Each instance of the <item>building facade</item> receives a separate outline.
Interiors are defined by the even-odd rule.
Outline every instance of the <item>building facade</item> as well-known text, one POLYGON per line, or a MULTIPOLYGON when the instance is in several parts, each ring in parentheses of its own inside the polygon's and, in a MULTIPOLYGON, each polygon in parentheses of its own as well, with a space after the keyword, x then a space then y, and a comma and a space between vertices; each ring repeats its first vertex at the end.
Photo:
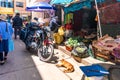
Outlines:
POLYGON ((13 16, 17 13, 20 13, 22 17, 23 16, 29 16, 30 14, 30 12, 26 11, 26 0, 0 0, 0 14, 5 14, 13 16))
POLYGON ((14 13, 20 13, 22 17, 23 16, 30 16, 30 12, 26 11, 26 0, 14 0, 14 13))
POLYGON ((14 14, 14 5, 13 7, 14 1, 12 0, 0 0, 0 14, 12 14, 10 15, 14 14))

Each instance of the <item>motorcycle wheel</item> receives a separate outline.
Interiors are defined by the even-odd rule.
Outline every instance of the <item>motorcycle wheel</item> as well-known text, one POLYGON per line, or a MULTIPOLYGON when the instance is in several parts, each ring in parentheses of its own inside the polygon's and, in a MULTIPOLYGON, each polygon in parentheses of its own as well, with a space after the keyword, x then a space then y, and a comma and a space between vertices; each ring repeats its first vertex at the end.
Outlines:
POLYGON ((26 37, 25 43, 26 47, 26 50, 30 50, 30 46, 29 46, 31 43, 30 39, 31 41, 31 36, 33 35, 30 35, 26 37))
POLYGON ((52 44, 48 44, 50 45, 42 46, 38 49, 38 56, 41 61, 47 62, 51 60, 53 56, 54 52, 54 48, 52 44))

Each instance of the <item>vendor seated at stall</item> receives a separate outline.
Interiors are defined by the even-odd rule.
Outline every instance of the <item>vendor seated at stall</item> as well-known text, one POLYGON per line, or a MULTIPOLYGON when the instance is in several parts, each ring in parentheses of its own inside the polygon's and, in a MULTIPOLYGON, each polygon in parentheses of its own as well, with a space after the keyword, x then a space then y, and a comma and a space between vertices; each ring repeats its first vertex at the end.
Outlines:
POLYGON ((73 32, 73 31, 72 18, 71 20, 70 18, 70 21, 66 24, 65 25, 65 37, 68 38, 72 36, 73 32))

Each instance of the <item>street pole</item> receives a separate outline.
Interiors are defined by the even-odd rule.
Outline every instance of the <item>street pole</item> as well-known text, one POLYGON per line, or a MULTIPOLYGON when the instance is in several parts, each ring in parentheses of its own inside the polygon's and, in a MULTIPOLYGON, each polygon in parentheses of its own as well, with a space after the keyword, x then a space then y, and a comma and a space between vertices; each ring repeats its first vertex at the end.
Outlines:
POLYGON ((97 36, 98 38, 102 37, 101 25, 100 20, 99 12, 98 8, 97 1, 95 0, 95 4, 97 13, 98 19, 98 26, 97 26, 99 30, 99 35, 97 30, 97 36))

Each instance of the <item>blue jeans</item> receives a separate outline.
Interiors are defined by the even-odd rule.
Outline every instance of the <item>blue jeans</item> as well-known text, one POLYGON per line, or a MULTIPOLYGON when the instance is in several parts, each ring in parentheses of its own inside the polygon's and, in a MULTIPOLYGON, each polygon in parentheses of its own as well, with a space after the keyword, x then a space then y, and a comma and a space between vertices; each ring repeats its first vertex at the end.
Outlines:
POLYGON ((0 41, 0 61, 3 61, 4 60, 4 56, 6 56, 7 56, 8 52, 8 40, 4 40, 0 41), (4 54, 5 52, 5 55, 4 54))

